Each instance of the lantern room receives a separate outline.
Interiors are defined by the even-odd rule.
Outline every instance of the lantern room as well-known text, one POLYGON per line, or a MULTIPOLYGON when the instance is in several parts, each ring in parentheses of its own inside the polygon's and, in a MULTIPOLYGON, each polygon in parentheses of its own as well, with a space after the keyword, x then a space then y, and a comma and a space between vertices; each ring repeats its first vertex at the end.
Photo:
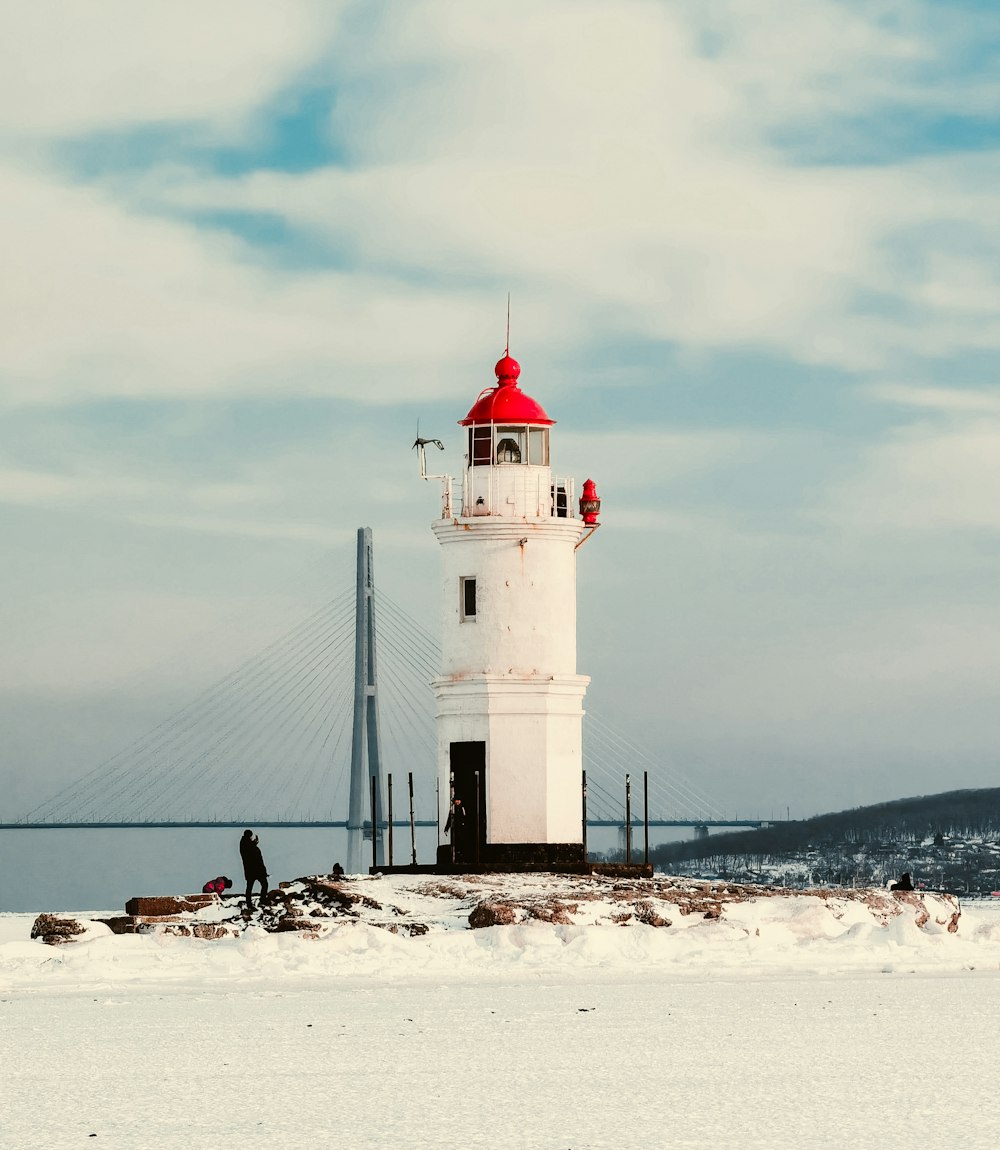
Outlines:
POLYGON ((466 466, 463 489, 462 516, 505 515, 537 517, 555 514, 565 515, 567 493, 564 487, 556 491, 551 482, 549 430, 554 423, 539 403, 521 391, 517 383, 521 368, 515 360, 506 353, 495 366, 496 385, 484 390, 460 424, 466 428, 466 466))

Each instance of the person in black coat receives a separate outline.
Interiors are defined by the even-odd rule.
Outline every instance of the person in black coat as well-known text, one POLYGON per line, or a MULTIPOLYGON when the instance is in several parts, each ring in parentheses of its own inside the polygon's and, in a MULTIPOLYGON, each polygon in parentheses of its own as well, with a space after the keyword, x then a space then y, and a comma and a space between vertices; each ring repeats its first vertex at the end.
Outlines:
POLYGON ((451 860, 453 864, 467 862, 466 821, 466 812, 461 798, 455 798, 449 812, 444 829, 446 834, 451 833, 451 860))
POLYGON ((251 829, 246 829, 240 841, 240 851, 247 883, 246 894, 246 905, 248 909, 252 909, 252 889, 255 882, 260 882, 260 903, 265 902, 268 892, 268 875, 259 845, 258 837, 254 835, 251 829))

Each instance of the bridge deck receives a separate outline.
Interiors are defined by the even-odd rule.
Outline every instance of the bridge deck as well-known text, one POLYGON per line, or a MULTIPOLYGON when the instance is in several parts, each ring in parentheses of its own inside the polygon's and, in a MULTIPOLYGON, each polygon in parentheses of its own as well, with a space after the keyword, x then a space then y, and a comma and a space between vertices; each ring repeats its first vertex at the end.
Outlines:
MULTIPOLYGON (((296 821, 247 819, 233 820, 115 822, 111 821, 67 822, 0 822, 0 830, 111 829, 236 828, 244 828, 249 825, 255 828, 324 828, 347 829, 348 820, 334 820, 296 821)), ((759 828, 776 820, 751 819, 735 820, 687 820, 649 819, 649 827, 736 827, 759 828)), ((587 827, 618 827, 624 825, 624 820, 588 819, 587 827)), ((435 820, 416 819, 414 824, 419 827, 433 827, 438 825, 435 820)), ((409 820, 393 820, 393 826, 409 827, 409 820)), ((631 822, 634 827, 643 827, 643 819, 633 816, 631 822)), ((385 829, 389 824, 384 821, 378 825, 385 829)))

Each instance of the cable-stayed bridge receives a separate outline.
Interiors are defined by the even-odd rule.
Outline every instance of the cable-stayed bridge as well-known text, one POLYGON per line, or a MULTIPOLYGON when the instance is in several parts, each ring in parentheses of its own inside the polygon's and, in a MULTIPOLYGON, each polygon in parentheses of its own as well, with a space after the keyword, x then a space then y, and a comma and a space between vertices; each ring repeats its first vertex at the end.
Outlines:
MULTIPOLYGON (((140 738, 2 829, 247 826, 360 827, 386 826, 385 798, 390 777, 403 796, 412 772, 415 825, 437 826, 435 703, 430 684, 441 664, 436 637, 376 585, 372 576, 370 530, 359 530, 358 581, 140 738), (358 792, 370 773, 378 780, 365 816, 360 812, 358 792)), ((651 826, 758 826, 762 820, 730 820, 714 803, 633 741, 588 711, 583 727, 583 759, 587 777, 587 826, 621 827, 625 819, 625 780, 630 774, 634 799, 629 823, 641 825, 644 806, 651 826)), ((409 825, 406 797, 392 813, 394 825, 409 825)))

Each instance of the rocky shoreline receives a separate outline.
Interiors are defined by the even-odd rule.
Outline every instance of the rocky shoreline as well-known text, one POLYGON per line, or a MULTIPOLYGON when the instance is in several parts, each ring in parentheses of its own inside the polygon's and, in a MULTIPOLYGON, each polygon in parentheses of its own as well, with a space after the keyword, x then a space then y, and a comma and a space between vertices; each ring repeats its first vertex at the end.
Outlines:
POLYGON ((30 937, 55 946, 89 939, 96 933, 173 935, 210 941, 241 936, 251 928, 317 940, 336 926, 363 923, 404 937, 422 937, 434 931, 514 926, 534 922, 570 925, 670 928, 689 917, 725 921, 742 904, 768 899, 810 900, 839 919, 848 907, 863 909, 882 927, 905 915, 919 928, 935 927, 955 934, 962 910, 956 896, 924 891, 892 891, 876 888, 821 888, 801 890, 674 877, 626 878, 598 875, 535 874, 531 876, 492 874, 488 875, 383 877, 314 875, 279 884, 263 904, 248 912, 242 905, 242 896, 227 893, 136 897, 127 902, 124 914, 90 919, 40 913, 33 925, 30 937))

